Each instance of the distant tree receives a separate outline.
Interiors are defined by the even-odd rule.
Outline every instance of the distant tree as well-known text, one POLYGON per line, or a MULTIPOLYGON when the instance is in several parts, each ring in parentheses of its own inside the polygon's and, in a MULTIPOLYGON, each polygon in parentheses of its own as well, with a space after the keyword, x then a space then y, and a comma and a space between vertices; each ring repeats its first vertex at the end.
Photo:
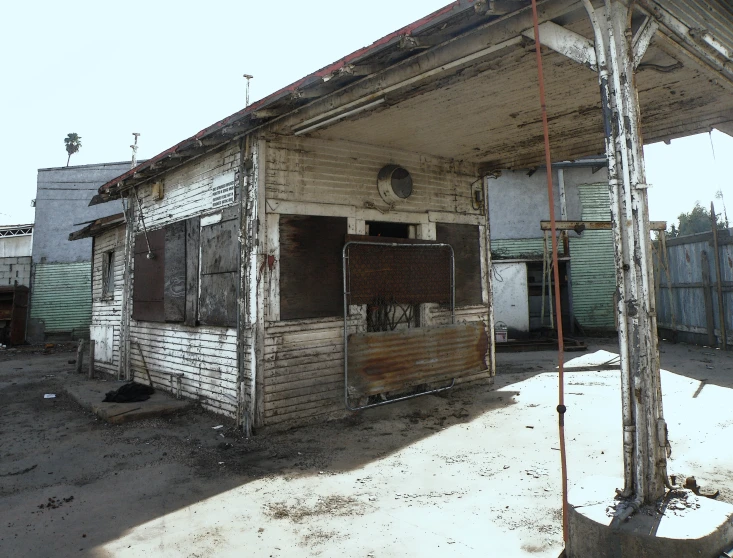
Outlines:
POLYGON ((70 160, 70 156, 78 152, 82 145, 81 142, 81 138, 78 134, 74 133, 69 133, 64 140, 66 150, 68 154, 67 163, 68 168, 70 160))
MULTIPOLYGON (((711 231, 711 218, 710 211, 706 208, 700 205, 698 200, 691 211, 686 213, 682 213, 678 216, 679 228, 673 224, 667 233, 667 237, 674 237, 711 231)), ((717 221, 717 228, 722 229, 726 227, 725 223, 721 221, 717 221)))

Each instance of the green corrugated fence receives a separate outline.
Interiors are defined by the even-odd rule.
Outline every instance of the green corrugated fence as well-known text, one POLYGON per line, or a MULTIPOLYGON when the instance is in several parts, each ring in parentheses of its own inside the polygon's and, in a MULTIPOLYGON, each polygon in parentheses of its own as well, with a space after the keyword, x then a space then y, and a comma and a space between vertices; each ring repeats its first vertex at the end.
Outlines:
POLYGON ((51 333, 72 332, 76 330, 88 330, 91 320, 91 262, 82 262, 80 263, 54 264, 36 264, 31 296, 31 319, 42 320, 45 324, 45 333, 51 333))

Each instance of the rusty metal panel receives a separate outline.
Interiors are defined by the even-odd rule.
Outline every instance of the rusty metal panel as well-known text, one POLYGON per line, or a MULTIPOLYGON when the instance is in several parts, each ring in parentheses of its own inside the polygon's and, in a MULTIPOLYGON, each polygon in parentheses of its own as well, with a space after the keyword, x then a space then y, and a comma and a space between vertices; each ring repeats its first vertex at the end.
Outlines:
POLYGON ((346 241, 373 242, 381 245, 363 244, 348 245, 346 256, 348 260, 346 281, 350 305, 372 304, 376 301, 405 304, 436 303, 450 304, 452 300, 452 253, 448 246, 434 246, 436 242, 360 236, 348 236, 346 241), (401 245, 416 245, 426 245, 426 249, 407 249, 401 245))
POLYGON ((488 335, 483 321, 439 327, 415 328, 400 331, 352 334, 348 338, 348 379, 347 390, 350 397, 361 397, 389 392, 399 392, 423 384, 445 381, 487 370, 488 335))
POLYGON ((137 235, 135 239, 134 256, 133 305, 132 319, 146 321, 156 321, 161 322, 165 321, 164 295, 165 245, 165 229, 147 232, 147 242, 144 234, 137 235), (152 259, 148 258, 148 241, 150 245, 150 250, 154 256, 152 259))

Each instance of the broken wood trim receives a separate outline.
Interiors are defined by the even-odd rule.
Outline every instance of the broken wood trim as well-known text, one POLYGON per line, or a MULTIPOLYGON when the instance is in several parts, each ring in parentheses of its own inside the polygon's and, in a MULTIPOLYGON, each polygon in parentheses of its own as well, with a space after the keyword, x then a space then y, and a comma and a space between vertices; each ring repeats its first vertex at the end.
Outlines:
MULTIPOLYGON (((577 62, 593 71, 597 71, 597 64, 593 41, 579 34, 569 30, 551 21, 547 21, 539 25, 540 43, 543 45, 577 62)), ((534 31, 530 29, 521 33, 525 37, 534 40, 534 31)))

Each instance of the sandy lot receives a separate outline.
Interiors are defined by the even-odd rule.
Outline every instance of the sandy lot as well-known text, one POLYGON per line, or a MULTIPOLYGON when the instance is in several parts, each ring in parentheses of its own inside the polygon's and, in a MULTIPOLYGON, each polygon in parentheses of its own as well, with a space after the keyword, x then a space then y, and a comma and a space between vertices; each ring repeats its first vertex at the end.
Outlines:
MULTIPOLYGON (((557 387, 554 352, 499 355, 499 373, 493 386, 475 386, 365 411, 344 420, 245 440, 225 419, 196 409, 177 416, 113 426, 95 419, 63 394, 64 383, 74 380, 69 353, 37 354, 4 352, 0 362, 0 556, 263 556, 267 557, 316 556, 395 557, 416 556, 557 556, 562 549, 560 477, 556 411, 557 387), (45 393, 56 393, 56 399, 44 399, 45 393)), ((662 344, 664 404, 673 447, 670 474, 695 475, 701 485, 721 489, 720 499, 733 503, 733 354, 699 347, 662 344)), ((612 486, 622 471, 620 402, 618 370, 574 371, 566 375, 568 462, 571 489, 599 479, 612 486)), ((590 342, 590 352, 615 350, 612 344, 590 342)))

